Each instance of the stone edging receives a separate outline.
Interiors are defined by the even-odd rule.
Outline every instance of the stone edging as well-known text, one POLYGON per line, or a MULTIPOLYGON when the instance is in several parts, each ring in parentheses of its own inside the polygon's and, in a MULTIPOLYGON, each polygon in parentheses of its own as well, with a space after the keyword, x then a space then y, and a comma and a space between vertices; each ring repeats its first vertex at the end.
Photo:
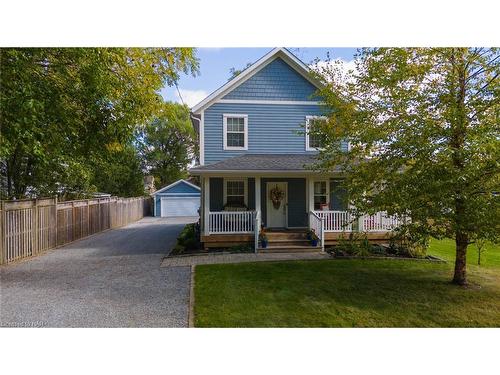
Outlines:
POLYGON ((231 252, 224 251, 220 252, 216 252, 198 253, 186 254, 170 255, 170 253, 165 256, 164 255, 164 259, 169 258, 176 258, 193 257, 202 256, 223 255, 244 254, 255 254, 255 252, 231 252))
POLYGON ((345 259, 354 260, 358 259, 369 260, 390 260, 413 261, 422 261, 440 263, 446 263, 446 260, 433 256, 430 258, 422 258, 400 257, 375 256, 333 256, 330 254, 331 258, 337 260, 345 259))

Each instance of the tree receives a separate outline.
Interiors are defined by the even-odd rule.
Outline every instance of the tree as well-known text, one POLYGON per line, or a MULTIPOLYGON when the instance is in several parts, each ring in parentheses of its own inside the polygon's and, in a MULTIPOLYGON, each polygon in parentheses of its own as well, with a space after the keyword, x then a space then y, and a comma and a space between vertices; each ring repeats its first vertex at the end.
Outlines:
POLYGON ((197 151, 196 137, 190 119, 189 107, 175 103, 166 103, 161 113, 143 129, 139 136, 140 150, 144 163, 144 169, 154 176, 156 186, 163 186, 187 176, 187 169, 189 164, 195 156, 197 151))
POLYGON ((483 239, 478 239, 475 244, 476 245, 477 255, 478 255, 477 260, 477 265, 480 266, 481 264, 481 258, 485 251, 487 250, 485 246, 486 245, 486 241, 483 239))
POLYGON ((481 239, 499 241, 500 141, 499 127, 500 105, 500 57, 498 48, 376 48, 360 50, 356 58, 356 71, 343 72, 339 64, 325 64, 316 69, 316 76, 324 80, 325 86, 319 92, 330 112, 327 122, 318 124, 314 130, 324 140, 325 148, 320 154, 318 168, 329 169, 338 164, 345 171, 351 203, 361 212, 384 210, 391 214, 412 217, 408 228, 421 236, 449 237, 455 239, 456 255, 453 283, 466 285, 466 257, 468 244, 481 239), (337 146, 341 140, 350 141, 349 152, 341 152, 337 146))
POLYGON ((144 177, 141 165, 141 159, 135 146, 132 143, 125 146, 122 150, 106 153, 106 156, 96 160, 95 167, 93 171, 93 175, 92 182, 98 191, 109 193, 113 195, 124 197, 132 197, 139 196, 144 194, 144 177))
POLYGON ((230 71, 230 76, 228 80, 229 81, 231 80, 240 74, 245 70, 251 66, 253 64, 251 63, 247 63, 245 67, 240 69, 233 68, 235 67, 230 68, 229 73, 230 71))
POLYGON ((0 159, 3 176, 1 194, 8 199, 53 194, 76 189, 87 190, 92 189, 92 173, 101 158, 107 159, 110 153, 118 152, 131 142, 137 127, 148 122, 162 107, 162 101, 159 91, 165 84, 171 85, 178 80, 180 72, 195 74, 199 66, 192 48, 18 48, 1 50, 0 61, 1 70, 0 111, 2 122, 0 159))

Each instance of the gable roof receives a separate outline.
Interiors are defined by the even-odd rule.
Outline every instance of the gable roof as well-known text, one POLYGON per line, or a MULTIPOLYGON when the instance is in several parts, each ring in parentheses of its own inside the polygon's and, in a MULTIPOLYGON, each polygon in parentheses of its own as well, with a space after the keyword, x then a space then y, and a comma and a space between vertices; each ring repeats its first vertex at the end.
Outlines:
POLYGON ((285 48, 275 48, 258 60, 248 68, 219 88, 193 107, 192 108, 192 113, 199 113, 234 89, 246 81, 270 63, 276 59, 279 58, 283 59, 286 63, 316 87, 321 89, 321 84, 310 75, 310 68, 298 58, 285 48))
POLYGON ((151 194, 152 195, 158 194, 159 193, 164 192, 169 189, 181 183, 183 183, 191 187, 197 189, 195 190, 201 191, 200 187, 197 186, 183 179, 181 179, 173 183, 158 190, 151 194))

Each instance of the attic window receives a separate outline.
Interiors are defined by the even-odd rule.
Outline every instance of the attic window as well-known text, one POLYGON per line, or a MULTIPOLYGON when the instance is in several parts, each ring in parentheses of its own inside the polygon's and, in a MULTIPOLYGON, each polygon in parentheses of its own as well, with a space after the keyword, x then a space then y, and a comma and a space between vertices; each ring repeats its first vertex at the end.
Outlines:
POLYGON ((225 114, 223 117, 224 149, 227 150, 248 150, 248 115, 241 115, 225 114))

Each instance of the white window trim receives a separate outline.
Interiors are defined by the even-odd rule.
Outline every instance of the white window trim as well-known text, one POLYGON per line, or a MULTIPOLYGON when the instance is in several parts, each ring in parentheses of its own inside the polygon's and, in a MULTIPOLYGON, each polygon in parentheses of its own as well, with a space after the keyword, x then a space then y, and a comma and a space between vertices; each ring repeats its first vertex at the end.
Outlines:
POLYGON ((330 209, 330 179, 314 179, 313 182, 313 186, 312 184, 313 192, 312 197, 313 199, 312 206, 314 209, 314 198, 317 194, 315 193, 314 186, 316 182, 325 182, 326 188, 326 204, 328 204, 328 209, 330 209))
POLYGON ((227 182, 230 181, 243 181, 244 185, 244 203, 248 208, 248 179, 246 178, 224 178, 223 181, 223 205, 225 206, 227 203, 227 182))
POLYGON ((309 123, 311 120, 318 119, 327 120, 327 117, 325 116, 306 116, 305 136, 306 137, 305 141, 306 145, 306 151, 319 151, 323 149, 321 148, 310 147, 309 140, 309 123))
POLYGON ((226 150, 248 150, 248 115, 244 114, 223 114, 223 149, 226 150), (244 147, 241 147, 227 146, 227 118, 243 118, 244 120, 244 147))

